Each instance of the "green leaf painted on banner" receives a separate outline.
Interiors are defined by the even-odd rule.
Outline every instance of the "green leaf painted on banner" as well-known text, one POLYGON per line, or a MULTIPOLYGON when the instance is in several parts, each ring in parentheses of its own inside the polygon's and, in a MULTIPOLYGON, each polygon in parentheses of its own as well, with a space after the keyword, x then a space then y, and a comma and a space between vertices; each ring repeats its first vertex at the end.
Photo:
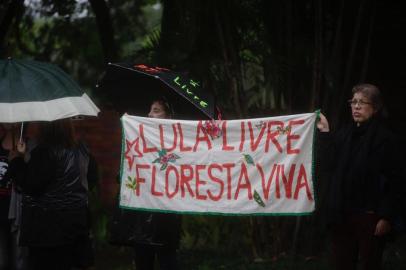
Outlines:
POLYGON ((136 190, 137 186, 137 180, 135 178, 133 179, 129 176, 128 175, 128 179, 126 183, 126 187, 132 190, 136 190))
POLYGON ((176 159, 178 159, 181 157, 173 153, 170 154, 168 154, 167 157, 169 162, 176 162, 176 159))
POLYGON ((167 150, 165 149, 160 150, 158 151, 159 157, 162 157, 166 155, 167 154, 167 150))
POLYGON ((151 163, 159 163, 160 162, 160 158, 158 158, 156 159, 151 163))
POLYGON ((263 207, 265 207, 265 203, 264 202, 257 191, 255 189, 254 192, 254 199, 257 204, 263 207))
POLYGON ((165 170, 167 168, 168 164, 166 162, 164 165, 163 163, 160 169, 161 170, 165 170))
POLYGON ((248 154, 243 154, 244 158, 247 163, 248 164, 255 165, 255 163, 252 157, 248 154))

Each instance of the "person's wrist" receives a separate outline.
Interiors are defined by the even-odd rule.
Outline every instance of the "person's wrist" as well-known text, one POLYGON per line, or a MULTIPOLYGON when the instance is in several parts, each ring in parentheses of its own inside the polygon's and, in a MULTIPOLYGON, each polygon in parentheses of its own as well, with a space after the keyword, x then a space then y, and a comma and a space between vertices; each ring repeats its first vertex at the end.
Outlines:
POLYGON ((320 132, 329 132, 329 127, 328 126, 324 126, 318 125, 317 128, 320 132))

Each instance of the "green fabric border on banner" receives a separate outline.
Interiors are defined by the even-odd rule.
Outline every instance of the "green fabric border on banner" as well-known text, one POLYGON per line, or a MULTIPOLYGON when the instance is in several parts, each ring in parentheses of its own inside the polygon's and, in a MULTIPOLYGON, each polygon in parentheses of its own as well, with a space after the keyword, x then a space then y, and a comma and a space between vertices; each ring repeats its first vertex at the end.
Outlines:
POLYGON ((317 151, 316 143, 317 145, 317 139, 316 141, 317 135, 317 123, 320 118, 320 116, 321 110, 319 109, 315 111, 316 117, 314 125, 313 139, 312 148, 312 181, 313 187, 314 203, 315 203, 313 212, 317 211, 316 210, 318 199, 318 198, 316 190, 316 186, 315 184, 317 180, 315 174, 316 166, 316 162, 317 154, 315 150, 315 147, 317 151))
POLYGON ((118 198, 119 198, 118 204, 120 208, 122 207, 120 203, 121 201, 121 187, 122 183, 123 167, 124 158, 125 148, 125 136, 123 120, 124 115, 120 117, 121 129, 122 134, 121 135, 122 146, 121 147, 121 156, 120 165, 119 178, 119 182, 120 186, 119 187, 119 194, 118 198))
POLYGON ((203 212, 183 211, 165 210, 157 209, 141 208, 122 206, 118 206, 122 209, 134 210, 147 212, 168 213, 178 214, 193 215, 208 215, 229 216, 307 216, 311 215, 314 211, 310 212, 294 213, 232 213, 210 212, 203 212))

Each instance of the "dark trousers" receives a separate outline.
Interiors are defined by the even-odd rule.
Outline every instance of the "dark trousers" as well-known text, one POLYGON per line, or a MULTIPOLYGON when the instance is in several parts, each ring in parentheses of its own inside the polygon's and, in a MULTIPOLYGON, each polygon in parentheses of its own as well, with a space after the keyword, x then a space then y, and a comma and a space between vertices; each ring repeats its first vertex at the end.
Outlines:
POLYGON ((11 245, 10 228, 7 222, 0 222, 0 270, 6 269, 10 269, 10 265, 11 261, 10 259, 11 255, 11 245))
POLYGON ((28 259, 28 249, 27 247, 19 246, 18 244, 18 240, 19 232, 20 231, 16 230, 12 232, 11 233, 12 240, 13 258, 12 257, 13 264, 13 268, 11 269, 18 270, 24 270, 31 269, 30 266, 28 259))
POLYGON ((160 267, 158 268, 161 270, 177 270, 176 250, 175 248, 158 246, 143 244, 137 244, 135 247, 135 262, 137 270, 153 270, 154 266, 155 256, 157 259, 160 267))
POLYGON ((11 231, 9 225, 4 223, 0 225, 0 270, 7 270, 11 269, 16 270, 24 270, 29 269, 28 256, 28 248, 19 246, 18 243, 18 230, 11 231))
POLYGON ((333 262, 336 270, 356 270, 358 262, 362 270, 380 270, 382 265, 382 256, 385 244, 385 237, 378 237, 374 235, 378 218, 375 214, 359 214, 349 216, 344 223, 337 225, 332 228, 332 242, 333 262))
POLYGON ((29 260, 32 265, 32 270, 56 270, 54 269, 63 270, 68 270, 72 268, 74 263, 73 252, 73 246, 67 246, 42 247, 30 247, 29 252, 29 260))

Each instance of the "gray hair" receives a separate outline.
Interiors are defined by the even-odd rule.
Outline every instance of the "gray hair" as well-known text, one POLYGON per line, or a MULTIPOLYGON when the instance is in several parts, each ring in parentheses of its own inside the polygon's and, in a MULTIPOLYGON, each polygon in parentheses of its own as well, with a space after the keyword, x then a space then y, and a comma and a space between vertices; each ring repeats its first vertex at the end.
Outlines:
POLYGON ((372 104, 372 105, 376 112, 380 112, 382 110, 383 106, 383 102, 381 94, 381 92, 377 86, 371 84, 363 83, 362 84, 358 84, 353 87, 352 90, 352 94, 358 93, 362 93, 364 95, 369 99, 372 104))

